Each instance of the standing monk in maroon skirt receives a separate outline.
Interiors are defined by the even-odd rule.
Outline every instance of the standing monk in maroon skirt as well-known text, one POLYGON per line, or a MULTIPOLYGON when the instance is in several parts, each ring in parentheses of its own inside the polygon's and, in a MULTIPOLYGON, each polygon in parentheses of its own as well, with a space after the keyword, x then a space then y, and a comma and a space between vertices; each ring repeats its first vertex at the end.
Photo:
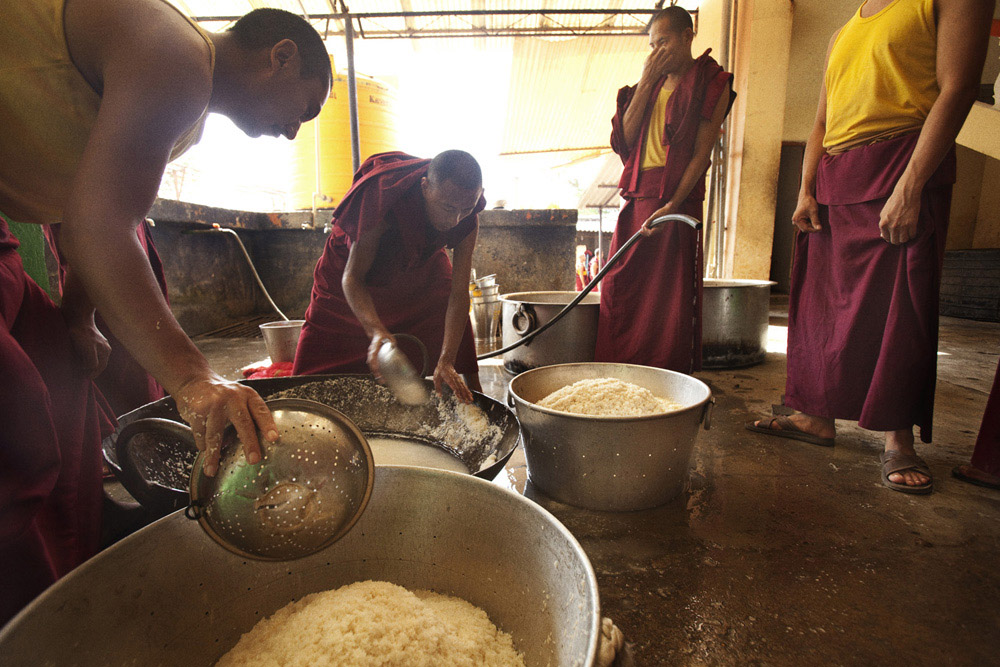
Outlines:
POLYGON ((936 375, 939 288, 955 168, 954 141, 977 94, 994 4, 993 0, 868 0, 831 40, 816 122, 806 147, 801 188, 793 222, 798 230, 790 296, 786 404, 800 413, 750 423, 749 429, 828 446, 834 444, 835 419, 857 420, 862 428, 886 432, 881 479, 888 488, 908 493, 930 493, 933 485, 929 468, 914 450, 913 425, 919 426, 922 441, 930 443, 936 375))
POLYGON ((970 463, 953 468, 952 475, 963 481, 1000 491, 1000 365, 998 367, 988 400, 970 463))
POLYGON ((334 212, 334 226, 314 273, 314 284, 295 358, 294 374, 378 372, 376 352, 385 340, 394 340, 394 333, 407 333, 422 340, 435 364, 434 383, 439 392, 446 383, 461 401, 472 401, 471 389, 481 391, 470 320, 468 286, 478 226, 478 212, 484 208, 481 168, 469 153, 450 149, 427 161, 398 152, 376 154, 364 162, 355 176, 353 185, 334 212), (454 248, 454 269, 448 257, 445 247, 454 248))
POLYGON ((597 361, 643 364, 688 373, 701 368, 702 241, 700 231, 675 221, 652 229, 647 226, 654 218, 674 212, 702 220, 706 173, 721 126, 735 96, 731 88, 732 75, 726 72, 706 52, 697 59, 692 56, 693 24, 689 12, 674 5, 654 15, 649 26, 650 52, 638 84, 619 90, 611 140, 612 149, 621 157, 625 165, 620 184, 626 203, 620 214, 609 252, 611 256, 640 229, 647 238, 634 245, 609 271, 602 281, 600 311, 595 357, 597 361))

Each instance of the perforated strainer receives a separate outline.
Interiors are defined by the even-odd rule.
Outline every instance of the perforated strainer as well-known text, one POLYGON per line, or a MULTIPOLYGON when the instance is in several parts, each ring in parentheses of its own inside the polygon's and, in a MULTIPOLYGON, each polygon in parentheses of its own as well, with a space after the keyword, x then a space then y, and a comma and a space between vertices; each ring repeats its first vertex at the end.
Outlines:
POLYGON ((262 460, 253 466, 247 462, 234 429, 230 426, 223 436, 222 453, 217 474, 210 478, 203 473, 204 453, 200 454, 195 462, 190 481, 191 502, 186 511, 188 518, 197 519, 205 531, 222 546, 242 556, 265 560, 289 560, 309 555, 326 547, 347 533, 363 512, 371 495, 374 478, 374 461, 367 441, 355 424, 342 413, 326 405, 303 399, 277 399, 267 402, 281 436, 277 444, 269 444, 259 435, 263 453, 262 460))

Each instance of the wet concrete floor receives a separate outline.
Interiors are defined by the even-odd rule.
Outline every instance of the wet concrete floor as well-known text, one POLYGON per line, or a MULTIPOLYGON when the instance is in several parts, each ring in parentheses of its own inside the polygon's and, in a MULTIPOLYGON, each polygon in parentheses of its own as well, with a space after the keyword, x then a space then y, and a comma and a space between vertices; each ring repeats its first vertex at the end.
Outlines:
MULTIPOLYGON (((523 452, 517 450, 496 482, 534 499, 560 519, 581 543, 596 570, 603 614, 612 618, 632 645, 637 665, 918 665, 1000 665, 1000 493, 951 479, 951 468, 968 461, 997 363, 1000 325, 942 317, 933 444, 916 446, 934 474, 935 492, 929 496, 911 496, 888 490, 880 484, 878 456, 883 439, 848 422, 838 422, 837 445, 830 449, 748 432, 742 426, 753 416, 769 414, 783 393, 785 310, 777 299, 772 305, 771 348, 764 363, 748 369, 704 371, 696 375, 710 385, 717 402, 711 430, 699 433, 691 464, 690 489, 660 509, 612 514, 578 509, 549 499, 529 484, 523 452)), ((216 369, 235 379, 241 366, 266 356, 261 340, 210 340, 198 342, 216 369)), ((501 400, 509 376, 494 362, 483 366, 484 390, 501 400)))

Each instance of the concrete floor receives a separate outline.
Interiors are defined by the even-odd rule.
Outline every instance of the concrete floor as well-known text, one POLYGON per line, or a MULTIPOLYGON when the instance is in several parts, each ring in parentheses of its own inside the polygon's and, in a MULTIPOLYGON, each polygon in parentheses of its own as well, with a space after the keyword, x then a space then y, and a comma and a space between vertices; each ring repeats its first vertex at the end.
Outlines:
MULTIPOLYGON (((769 414, 784 390, 785 354, 771 351, 763 364, 748 369, 697 373, 711 387, 717 402, 711 430, 700 434, 692 460, 690 490, 660 509, 627 513, 602 513, 577 509, 551 500, 530 486, 523 453, 517 450, 496 482, 534 499, 558 517, 583 545, 598 576, 602 609, 625 632, 638 665, 793 665, 813 663, 840 665, 981 665, 1000 663, 1000 493, 952 480, 950 468, 968 461, 997 363, 1000 325, 942 318, 934 444, 917 447, 932 469, 936 487, 933 496, 908 496, 882 487, 879 474, 881 436, 838 421, 838 445, 831 449, 750 433, 742 427, 751 416, 769 414)), ((200 340, 199 344, 217 370, 235 379, 241 366, 266 356, 261 340, 200 340)), ((485 393, 501 399, 508 378, 498 364, 483 366, 485 393)), ((771 336, 775 349, 782 349, 786 313, 779 300, 772 303, 771 336)))

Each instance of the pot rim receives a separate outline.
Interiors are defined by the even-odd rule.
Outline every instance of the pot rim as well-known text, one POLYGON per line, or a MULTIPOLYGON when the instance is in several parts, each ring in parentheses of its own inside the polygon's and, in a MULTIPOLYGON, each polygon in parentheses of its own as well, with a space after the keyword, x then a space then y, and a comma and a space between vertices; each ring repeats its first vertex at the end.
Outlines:
POLYGON ((655 420, 682 415, 695 410, 703 410, 706 403, 710 401, 712 397, 711 388, 704 382, 693 376, 665 369, 635 364, 628 364, 609 362, 576 362, 537 367, 521 373, 513 378, 508 385, 509 394, 518 402, 533 410, 549 415, 566 419, 589 422, 637 422, 655 420), (677 410, 647 415, 626 416, 588 415, 566 412, 540 406, 536 403, 529 401, 517 393, 513 384, 520 379, 535 373, 570 366, 582 366, 589 367, 600 366, 631 367, 657 371, 663 373, 681 376, 690 379, 703 387, 707 395, 696 403, 677 410))
MULTIPOLYGON (((546 306, 565 306, 577 296, 579 292, 567 290, 550 290, 546 291, 536 291, 516 292, 498 295, 501 302, 516 303, 526 303, 531 305, 546 306), (536 299, 540 295, 550 295, 567 296, 566 302, 561 302, 541 301, 536 299)), ((577 306, 599 306, 599 295, 592 292, 586 296, 577 306), (592 295, 597 301, 588 301, 592 295)))

